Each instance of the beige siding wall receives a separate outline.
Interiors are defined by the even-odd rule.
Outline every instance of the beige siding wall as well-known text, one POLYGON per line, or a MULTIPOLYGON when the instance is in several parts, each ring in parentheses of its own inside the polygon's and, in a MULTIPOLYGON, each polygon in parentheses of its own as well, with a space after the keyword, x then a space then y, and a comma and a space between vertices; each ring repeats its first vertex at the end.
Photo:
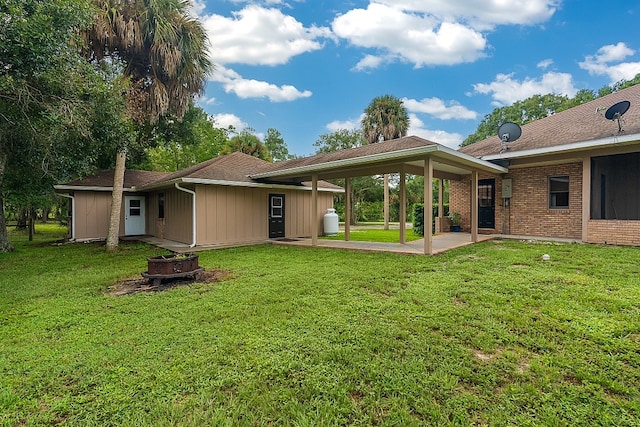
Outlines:
POLYGON ((150 193, 146 195, 146 233, 153 236, 159 236, 159 228, 157 223, 158 211, 158 193, 150 193))
POLYGON ((197 197, 198 245, 213 244, 225 244, 249 242, 267 239, 267 229, 266 192, 261 189, 226 186, 210 186, 200 185, 196 187, 197 197))
POLYGON ((174 189, 164 191, 165 199, 165 215, 164 238, 166 239, 189 244, 192 243, 192 195, 188 193, 174 189))
MULTIPOLYGON (((77 191, 74 193, 75 203, 75 212, 76 240, 103 239, 107 237, 112 198, 112 193, 108 191, 101 192, 91 191, 77 191)), ((120 214, 120 225, 119 236, 125 236, 125 196, 133 194, 131 193, 123 193, 122 206, 120 214)), ((148 227, 149 221, 148 222, 149 215, 148 210, 149 202, 145 197, 146 226, 148 227)))
MULTIPOLYGON (((303 237, 311 235, 311 191, 252 188, 228 186, 210 186, 200 185, 196 187, 197 199, 198 245, 247 243, 268 240, 268 212, 269 194, 285 194, 285 237, 303 237)), ((322 233, 323 216, 327 209, 333 206, 333 193, 319 192, 318 199, 318 232, 322 233)))
POLYGON ((111 205, 111 192, 82 192, 75 192, 74 196, 75 200, 75 212, 72 213, 75 215, 75 236, 77 240, 97 239, 106 238, 108 230, 109 217, 111 205))

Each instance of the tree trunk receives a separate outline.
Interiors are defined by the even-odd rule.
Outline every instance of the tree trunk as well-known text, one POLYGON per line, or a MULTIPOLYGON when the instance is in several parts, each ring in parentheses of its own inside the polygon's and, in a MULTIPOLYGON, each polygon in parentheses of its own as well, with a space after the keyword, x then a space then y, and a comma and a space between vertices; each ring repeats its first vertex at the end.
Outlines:
POLYGON ((16 228, 20 230, 23 230, 27 228, 27 224, 28 220, 27 215, 27 210, 23 208, 20 208, 18 212, 16 224, 16 228))
POLYGON ((126 148, 118 151, 114 173, 114 178, 112 196, 112 201, 107 238, 106 245, 107 252, 113 252, 118 249, 121 211, 123 194, 123 188, 125 171, 126 155, 127 153, 126 148))
POLYGON ((8 236, 4 211, 4 204, 2 194, 2 183, 4 175, 6 165, 7 161, 7 155, 0 150, 0 253, 9 252, 13 251, 13 248, 9 241, 8 236))
POLYGON ((388 230, 389 228, 389 174, 384 174, 384 230, 388 230))
POLYGON ((34 236, 35 232, 35 218, 36 214, 35 209, 31 208, 28 211, 28 217, 27 221, 28 225, 28 239, 29 241, 33 241, 34 236))

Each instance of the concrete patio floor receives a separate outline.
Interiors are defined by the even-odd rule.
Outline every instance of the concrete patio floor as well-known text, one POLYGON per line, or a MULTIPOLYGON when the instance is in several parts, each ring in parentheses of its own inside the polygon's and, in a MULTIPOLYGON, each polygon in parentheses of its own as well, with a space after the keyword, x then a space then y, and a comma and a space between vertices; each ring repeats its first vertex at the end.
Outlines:
MULTIPOLYGON (((319 238, 317 247, 353 250, 384 252, 423 255, 424 241, 421 239, 404 244, 396 243, 367 242, 336 240, 327 240, 319 238)), ((242 245, 208 245, 193 247, 187 244, 149 236, 140 236, 135 239, 178 253, 185 253, 241 246, 242 245)), ((462 232, 456 233, 443 233, 433 236, 432 245, 434 254, 459 247, 472 244, 471 234, 462 232)), ((246 245, 271 243, 269 244, 312 247, 312 238, 296 238, 294 239, 270 240, 246 243, 246 245)), ((478 242, 493 239, 494 235, 478 235, 478 242)))
MULTIPOLYGON (((397 243, 368 242, 336 240, 327 240, 319 238, 317 247, 321 247, 365 251, 388 252, 410 254, 424 255, 424 239, 417 240, 403 244, 397 243)), ((441 253, 445 251, 463 246, 473 244, 470 233, 456 232, 442 233, 432 237, 432 244, 433 254, 441 253)), ((273 241, 273 244, 284 245, 307 246, 312 246, 311 238, 307 239, 295 239, 279 240, 273 241)), ((489 235, 478 235, 478 242, 492 239, 495 236, 489 235)))

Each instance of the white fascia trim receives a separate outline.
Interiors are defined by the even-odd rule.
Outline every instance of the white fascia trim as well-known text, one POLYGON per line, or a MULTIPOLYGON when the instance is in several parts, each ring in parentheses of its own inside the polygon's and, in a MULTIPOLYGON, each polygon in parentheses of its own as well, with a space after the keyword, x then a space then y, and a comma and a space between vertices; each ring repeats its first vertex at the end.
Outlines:
MULTIPOLYGON (((447 147, 445 146, 439 146, 438 150, 459 161, 464 161, 464 163, 469 163, 474 166, 497 173, 508 173, 508 168, 503 167, 489 162, 484 159, 475 157, 447 147)), ((434 160, 437 162, 437 159, 434 160)))
POLYGON ((546 148, 542 148, 518 151, 510 153, 507 151, 501 154, 482 156, 481 159, 486 160, 512 159, 536 156, 546 154, 556 154, 564 152, 577 151, 595 148, 599 148, 636 141, 640 142, 640 134, 633 134, 629 135, 617 135, 590 141, 584 141, 546 148))
MULTIPOLYGON (((81 186, 59 185, 54 185, 54 190, 69 191, 97 191, 112 192, 114 187, 85 186, 81 186)), ((138 190, 134 187, 129 188, 123 188, 123 192, 134 192, 138 190)))
MULTIPOLYGON (((214 185, 248 187, 258 188, 281 189, 285 189, 301 191, 311 191, 313 187, 303 186, 298 186, 282 184, 251 183, 234 181, 217 180, 213 180, 194 178, 182 178, 180 182, 193 184, 214 185)), ((337 193, 344 193, 344 189, 338 189, 320 188, 319 186, 318 191, 332 192, 337 193)))
POLYGON ((426 155, 430 153, 439 151, 447 154, 452 157, 472 164, 484 169, 492 170, 499 173, 506 173, 507 169, 484 161, 438 144, 424 147, 418 147, 396 151, 389 153, 383 153, 360 157, 345 159, 313 165, 309 165, 269 172, 255 174, 250 177, 256 179, 274 177, 284 175, 299 174, 313 172, 319 172, 332 169, 338 167, 354 166, 362 164, 400 159, 420 155, 426 155))

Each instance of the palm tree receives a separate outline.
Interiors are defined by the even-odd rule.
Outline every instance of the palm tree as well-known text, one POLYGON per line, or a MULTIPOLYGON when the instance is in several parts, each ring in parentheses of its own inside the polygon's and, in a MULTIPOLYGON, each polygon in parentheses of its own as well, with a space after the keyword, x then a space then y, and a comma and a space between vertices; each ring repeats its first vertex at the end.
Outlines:
MULTIPOLYGON (((409 117, 406 109, 401 100, 391 95, 384 95, 373 99, 367 108, 365 109, 364 116, 361 122, 362 130, 365 140, 369 143, 376 143, 406 136, 409 126, 409 117)), ((384 174, 384 229, 389 229, 389 174, 384 174)))
MULTIPOLYGON (((122 76, 130 81, 130 88, 127 94, 128 112, 131 120, 139 124, 146 122, 153 124, 162 116, 171 114, 180 120, 189 107, 189 103, 193 96, 204 91, 207 75, 212 66, 207 54, 208 41, 201 23, 188 14, 189 0, 93 0, 99 10, 94 25, 83 34, 87 48, 86 55, 90 60, 120 62, 123 68, 122 76)), ((107 250, 117 250, 127 146, 123 144, 119 147, 115 167, 112 205, 107 242, 107 250)))

